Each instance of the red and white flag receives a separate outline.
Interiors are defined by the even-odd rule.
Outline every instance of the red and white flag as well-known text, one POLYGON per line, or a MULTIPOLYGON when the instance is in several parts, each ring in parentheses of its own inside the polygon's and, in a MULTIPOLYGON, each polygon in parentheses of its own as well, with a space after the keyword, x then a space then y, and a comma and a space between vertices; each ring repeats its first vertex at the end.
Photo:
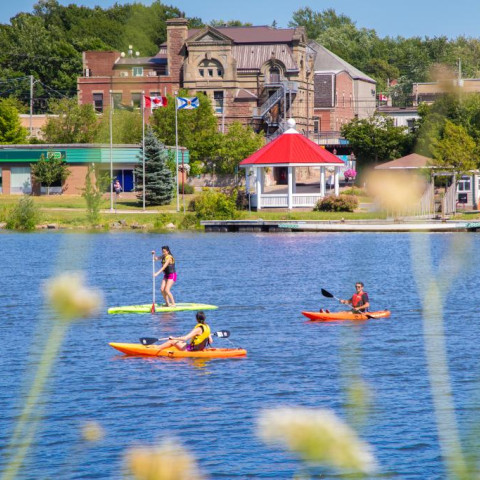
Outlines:
POLYGON ((144 96, 144 108, 148 108, 152 110, 156 108, 162 107, 166 107, 167 105, 167 97, 157 96, 144 96))
POLYGON ((388 99, 388 97, 387 96, 383 94, 379 94, 379 101, 387 101, 388 99))

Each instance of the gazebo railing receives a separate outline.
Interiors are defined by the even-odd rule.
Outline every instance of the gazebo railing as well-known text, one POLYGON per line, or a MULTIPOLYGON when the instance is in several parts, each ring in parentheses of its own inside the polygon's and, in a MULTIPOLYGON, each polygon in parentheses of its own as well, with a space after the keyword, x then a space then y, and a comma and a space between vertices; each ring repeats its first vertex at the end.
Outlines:
POLYGON ((293 207, 311 207, 313 208, 319 200, 323 198, 320 194, 320 193, 316 194, 293 194, 293 207))
POLYGON ((262 208, 276 207, 279 208, 288 208, 288 194, 261 194, 260 197, 260 204, 262 208))
MULTIPOLYGON (((260 199, 262 209, 263 208, 288 208, 288 194, 274 194, 271 193, 267 194, 261 194, 260 199)), ((292 194, 292 207, 298 207, 313 208, 322 197, 319 192, 318 194, 292 194)), ((255 201, 255 205, 257 204, 255 201)))

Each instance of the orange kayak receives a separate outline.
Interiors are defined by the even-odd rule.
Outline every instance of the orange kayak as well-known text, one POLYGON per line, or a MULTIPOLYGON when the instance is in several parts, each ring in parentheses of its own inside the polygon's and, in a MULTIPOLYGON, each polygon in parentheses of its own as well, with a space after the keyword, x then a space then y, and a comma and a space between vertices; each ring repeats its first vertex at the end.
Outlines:
POLYGON ((308 318, 312 321, 327 321, 350 320, 366 320, 372 318, 385 318, 390 316, 391 312, 388 310, 381 311, 367 312, 367 314, 361 313, 355 313, 350 311, 332 312, 312 312, 302 311, 302 314, 308 318))
POLYGON ((220 358, 243 357, 247 355, 247 351, 245 349, 235 348, 209 348, 199 351, 192 351, 180 350, 175 347, 171 347, 163 350, 159 350, 157 345, 148 345, 128 343, 109 343, 110 346, 121 352, 131 356, 152 356, 159 357, 182 358, 220 358))

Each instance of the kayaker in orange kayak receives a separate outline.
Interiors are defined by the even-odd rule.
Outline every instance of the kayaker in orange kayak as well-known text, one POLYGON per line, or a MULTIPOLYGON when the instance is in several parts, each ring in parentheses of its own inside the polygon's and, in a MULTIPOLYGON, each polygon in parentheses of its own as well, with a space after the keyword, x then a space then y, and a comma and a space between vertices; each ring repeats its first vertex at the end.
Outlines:
MULTIPOLYGON (((162 264, 162 268, 154 274, 155 278, 163 272, 164 276, 161 283, 161 293, 164 298, 165 302, 165 306, 171 307, 175 307, 175 301, 171 291, 172 286, 177 280, 177 275, 175 265, 175 260, 168 246, 162 246, 162 257, 153 256, 155 260, 161 260, 162 264)), ((155 250, 151 253, 155 256, 155 250)))
POLYGON ((352 311, 357 312, 367 312, 370 305, 369 302, 369 298, 367 293, 363 291, 364 286, 363 282, 356 282, 355 286, 356 292, 350 299, 346 300, 340 300, 340 303, 344 304, 348 304, 352 305, 352 311))
POLYGON ((204 350, 209 345, 213 342, 209 325, 206 324, 206 315, 202 312, 196 312, 196 318, 197 324, 187 335, 180 337, 169 337, 169 340, 158 347, 158 350, 162 350, 174 346, 179 350, 196 351, 204 350))

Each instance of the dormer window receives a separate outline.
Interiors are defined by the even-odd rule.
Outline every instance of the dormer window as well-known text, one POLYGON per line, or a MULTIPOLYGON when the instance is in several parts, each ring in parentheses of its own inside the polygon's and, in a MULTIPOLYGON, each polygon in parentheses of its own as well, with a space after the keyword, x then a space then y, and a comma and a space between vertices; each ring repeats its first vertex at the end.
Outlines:
POLYGON ((133 71, 132 73, 134 77, 143 76, 143 67, 133 67, 133 71))
POLYGON ((205 71, 209 78, 223 78, 224 72, 221 64, 217 60, 211 59, 204 59, 199 65, 199 75, 203 77, 205 76, 205 71))

